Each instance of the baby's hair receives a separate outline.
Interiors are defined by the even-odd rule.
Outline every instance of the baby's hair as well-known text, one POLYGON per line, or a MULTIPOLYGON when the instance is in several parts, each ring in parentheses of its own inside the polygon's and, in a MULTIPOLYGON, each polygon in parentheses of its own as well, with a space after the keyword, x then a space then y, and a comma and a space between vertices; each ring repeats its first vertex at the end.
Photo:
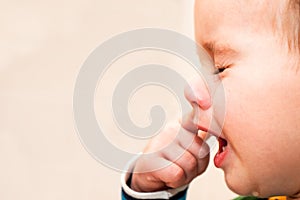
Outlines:
POLYGON ((283 10, 284 14, 282 18, 281 19, 281 27, 283 31, 283 34, 286 38, 289 50, 294 52, 300 53, 300 0, 290 0, 286 1, 289 2, 283 7, 285 7, 283 10))

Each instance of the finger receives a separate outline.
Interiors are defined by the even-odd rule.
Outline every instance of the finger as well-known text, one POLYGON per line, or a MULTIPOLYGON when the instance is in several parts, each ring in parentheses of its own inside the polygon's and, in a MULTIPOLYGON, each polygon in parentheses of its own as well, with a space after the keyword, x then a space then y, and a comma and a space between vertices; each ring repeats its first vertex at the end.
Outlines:
POLYGON ((194 157, 191 153, 180 146, 181 145, 176 144, 171 147, 167 147, 169 148, 165 151, 164 150, 163 156, 168 160, 176 164, 183 169, 185 177, 184 182, 186 184, 190 182, 193 178, 197 176, 198 172, 198 163, 197 158, 194 157))
POLYGON ((162 157, 156 156, 157 157, 149 156, 143 156, 137 162, 134 169, 133 176, 132 174, 131 188, 136 191, 143 192, 150 192, 154 191, 167 189, 167 183, 171 183, 173 180, 178 181, 182 178, 181 183, 184 179, 184 175, 183 170, 170 161, 169 161, 162 157), (179 174, 183 174, 183 177, 179 174))
POLYGON ((210 149, 208 145, 199 137, 198 136, 183 129, 180 132, 179 136, 178 134, 178 141, 180 146, 184 149, 188 151, 196 158, 197 158, 198 166, 198 174, 200 174, 204 172, 208 164, 209 158, 210 149))
POLYGON ((193 111, 183 117, 181 124, 182 128, 186 129, 186 130, 195 134, 199 133, 198 132, 198 128, 196 124, 194 123, 195 113, 194 108, 193 111))
POLYGON ((204 141, 206 141, 212 136, 207 132, 199 130, 198 133, 198 137, 199 137, 204 141))
POLYGON ((160 163, 166 167, 164 167, 156 171, 153 171, 152 175, 154 179, 152 180, 155 180, 159 182, 163 182, 167 187, 176 188, 180 187, 186 184, 186 178, 184 169, 177 164, 171 161, 164 158, 161 158, 160 162, 162 162, 160 163))

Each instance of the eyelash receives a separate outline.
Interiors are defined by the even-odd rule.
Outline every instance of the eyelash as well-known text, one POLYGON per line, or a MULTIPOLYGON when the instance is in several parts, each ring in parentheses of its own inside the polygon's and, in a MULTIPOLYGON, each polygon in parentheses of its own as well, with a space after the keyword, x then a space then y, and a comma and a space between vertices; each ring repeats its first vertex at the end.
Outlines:
POLYGON ((219 66, 216 66, 216 69, 214 73, 216 75, 221 73, 225 71, 228 67, 229 66, 221 66, 223 67, 219 66))

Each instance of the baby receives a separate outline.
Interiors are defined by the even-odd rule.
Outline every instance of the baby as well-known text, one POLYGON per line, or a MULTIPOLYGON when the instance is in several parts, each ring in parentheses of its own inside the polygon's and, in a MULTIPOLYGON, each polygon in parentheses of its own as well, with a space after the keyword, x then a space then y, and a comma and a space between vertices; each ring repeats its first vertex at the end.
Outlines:
MULTIPOLYGON (((215 67, 223 85, 226 98, 226 113, 221 135, 215 135, 219 141, 219 150, 214 159, 215 166, 224 170, 226 184, 230 189, 240 195, 251 196, 255 199, 282 196, 276 199, 300 199, 300 61, 300 0, 195 0, 195 26, 197 43, 204 48, 213 59, 215 67)), ((131 174, 124 175, 123 188, 123 199, 185 199, 188 184, 196 177, 204 173, 209 161, 209 148, 203 138, 203 134, 197 135, 198 130, 207 131, 209 124, 200 120, 194 125, 192 118, 198 118, 196 110, 201 110, 201 115, 211 115, 211 97, 205 86, 201 80, 195 80, 185 92, 185 96, 195 110, 182 123, 170 126, 149 142, 143 153, 152 153, 150 157, 142 156, 136 160, 131 174)), ((216 115, 216 120, 222 121, 216 115)))

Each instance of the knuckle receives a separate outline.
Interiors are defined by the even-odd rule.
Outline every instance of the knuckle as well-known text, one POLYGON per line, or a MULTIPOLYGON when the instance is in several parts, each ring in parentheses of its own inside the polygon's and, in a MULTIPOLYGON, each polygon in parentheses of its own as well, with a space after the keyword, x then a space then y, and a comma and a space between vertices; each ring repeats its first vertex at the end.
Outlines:
POLYGON ((195 140, 195 136, 189 133, 182 132, 181 134, 180 132, 179 138, 179 142, 181 146, 187 149, 189 149, 194 142, 195 140))
POLYGON ((174 134, 178 133, 178 132, 180 129, 180 124, 178 123, 169 123, 166 128, 165 131, 169 134, 174 134))
POLYGON ((144 180, 147 182, 151 182, 155 181, 155 178, 150 174, 148 173, 144 175, 144 180))
POLYGON ((185 178, 185 174, 184 170, 178 167, 176 169, 170 170, 170 174, 171 172, 170 176, 172 177, 172 183, 180 182, 184 180, 185 178))
POLYGON ((164 144, 167 143, 172 143, 172 141, 177 140, 177 136, 180 130, 180 126, 176 124, 168 124, 157 136, 153 142, 161 143, 161 141, 165 141, 164 144))
POLYGON ((197 168, 198 164, 198 162, 196 158, 190 155, 189 155, 187 159, 186 164, 187 165, 186 168, 188 171, 192 171, 197 168))

